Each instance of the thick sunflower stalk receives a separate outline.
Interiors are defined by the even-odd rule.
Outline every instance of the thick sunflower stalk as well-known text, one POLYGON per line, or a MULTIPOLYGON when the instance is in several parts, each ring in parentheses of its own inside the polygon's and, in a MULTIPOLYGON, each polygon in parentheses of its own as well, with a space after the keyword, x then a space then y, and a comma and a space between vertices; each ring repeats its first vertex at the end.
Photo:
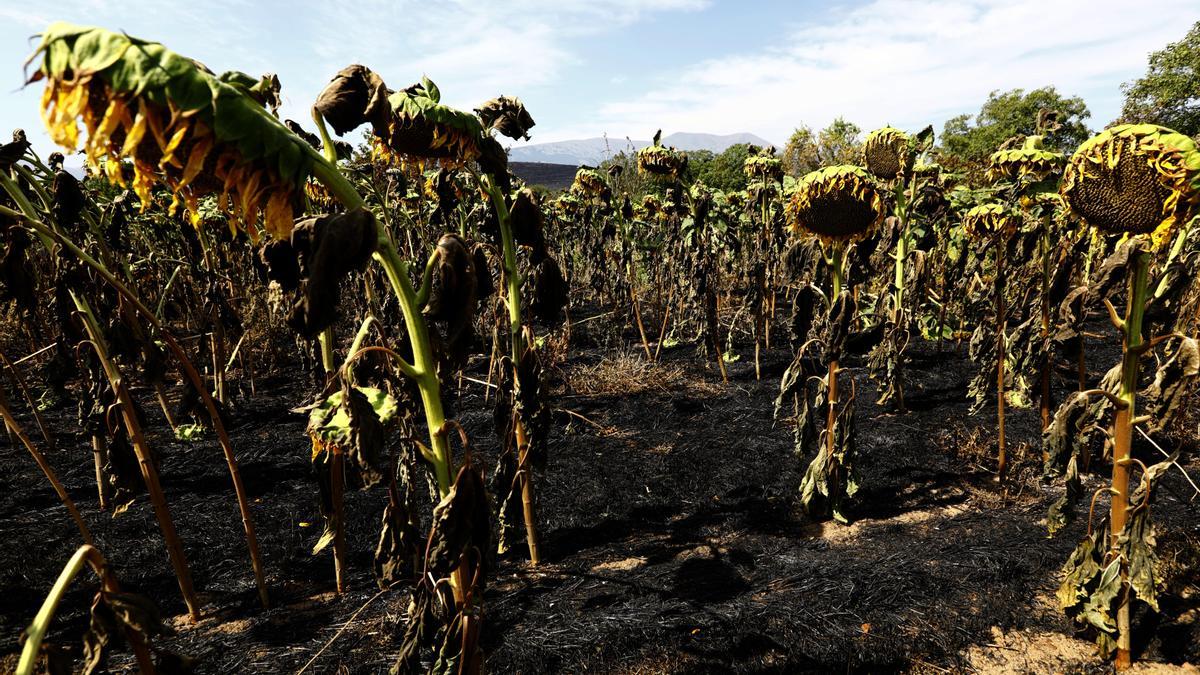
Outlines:
MULTIPOLYGON (((1059 255, 1056 266, 1055 255, 1063 249, 1054 242, 1055 228, 1060 219, 1062 204, 1057 194, 1059 180, 1065 160, 1063 154, 1044 149, 1043 144, 1045 134, 1057 128, 1057 114, 1044 112, 1039 119, 1038 134, 1027 137, 1015 148, 1003 147, 990 156, 987 178, 999 186, 1010 207, 1022 211, 1026 225, 1036 229, 1037 251, 1030 259, 1033 275, 1037 280, 1038 312, 1036 316, 1037 337, 1018 345, 1032 358, 1018 359, 1037 369, 1039 408, 1043 431, 1049 425, 1051 407, 1051 353, 1050 344, 1053 318, 1050 311, 1064 299, 1056 296, 1065 294, 1064 282, 1051 286, 1055 279, 1067 281, 1073 271, 1074 257, 1059 255)), ((1010 139, 1007 146, 1017 139, 1010 139)))
MULTIPOLYGON (((750 155, 743 163, 743 172, 749 180, 747 191, 752 203, 757 206, 756 215, 759 220, 754 239, 756 260, 765 261, 778 259, 783 237, 782 232, 776 233, 776 219, 772 204, 777 201, 781 193, 784 174, 782 163, 776 155, 774 147, 768 146, 750 155)), ((755 367, 756 379, 761 377, 760 348, 770 349, 771 324, 775 312, 777 280, 774 275, 777 266, 764 264, 755 274, 754 308, 755 320, 755 367)))
MULTIPOLYGON (((856 308, 850 290, 844 287, 847 247, 866 236, 884 221, 884 191, 865 170, 859 167, 844 165, 829 167, 810 173, 799 181, 786 210, 789 225, 793 231, 815 236, 824 243, 831 275, 825 320, 819 325, 811 320, 796 358, 782 379, 779 399, 803 395, 796 424, 807 427, 822 398, 827 414, 816 456, 809 465, 801 485, 801 501, 810 513, 832 516, 841 522, 849 521, 848 502, 860 487, 857 475, 854 424, 854 388, 844 400, 839 390, 839 364, 845 341, 853 323, 856 308), (823 379, 812 366, 806 352, 812 342, 823 343, 828 371, 823 379), (809 341, 807 335, 815 332, 815 337, 809 341)), ((817 440, 816 434, 802 434, 802 438, 817 440)))
MULTIPOLYGON (((329 154, 326 118, 340 134, 370 121, 376 158, 407 171, 423 169, 426 162, 436 162, 446 169, 464 168, 475 174, 480 190, 492 204, 491 237, 499 244, 508 314, 510 355, 501 364, 503 389, 497 399, 498 407, 507 405, 501 432, 505 447, 496 476, 508 476, 510 485, 502 485, 502 526, 509 503, 520 503, 532 562, 538 562, 532 472, 544 453, 548 414, 539 386, 540 370, 521 310, 522 277, 518 268, 517 245, 530 247, 535 312, 544 318, 560 314, 565 300, 563 278, 556 262, 548 256, 536 206, 532 221, 518 218, 522 194, 514 198, 505 153, 490 131, 516 137, 523 136, 534 122, 518 99, 500 96, 477 109, 478 117, 441 105, 439 89, 428 79, 391 95, 379 77, 361 65, 342 70, 318 100, 314 114, 329 154)), ((442 411, 436 359, 430 340, 434 322, 445 322, 450 343, 468 332, 480 288, 492 286, 490 272, 477 266, 487 258, 467 253, 467 244, 460 235, 446 234, 427 263, 420 289, 412 288, 407 267, 382 235, 376 257, 382 262, 400 301, 413 352, 413 364, 396 355, 392 358, 418 385, 431 436, 431 448, 423 453, 435 470, 441 502, 435 510, 433 538, 451 549, 434 546, 410 611, 410 622, 397 668, 414 669, 422 646, 432 647, 440 658, 471 672, 481 667, 478 643, 489 534, 486 495, 468 447, 456 478, 447 442, 448 424, 442 411), (448 620, 435 609, 442 604, 442 588, 428 582, 449 576, 457 612, 448 620)), ((439 211, 449 211, 439 190, 439 211)))
MULTIPOLYGON (((1147 468, 1131 456, 1133 426, 1144 423, 1159 424, 1154 415, 1137 417, 1140 360, 1151 348, 1172 336, 1148 337, 1146 333, 1146 307, 1151 295, 1150 271, 1153 254, 1184 233, 1179 231, 1195 211, 1200 197, 1200 152, 1190 138, 1155 125, 1122 125, 1110 128, 1081 145, 1069 162, 1060 190, 1067 205, 1084 223, 1102 232, 1128 237, 1124 258, 1127 279, 1126 310, 1122 317, 1105 297, 1111 321, 1122 334, 1122 361, 1115 373, 1115 391, 1104 388, 1093 393, 1107 397, 1113 408, 1111 505, 1107 524, 1082 542, 1064 568, 1066 578, 1059 592, 1060 605, 1071 617, 1095 629, 1102 652, 1114 652, 1118 670, 1129 667, 1131 660, 1131 604, 1135 596, 1157 609, 1153 526, 1149 519, 1149 502, 1155 479, 1170 465, 1170 461, 1147 468), (1131 476, 1138 465, 1143 469, 1139 489, 1131 495, 1131 476)), ((1194 339, 1182 337, 1191 355, 1189 365, 1169 376, 1177 382, 1182 374, 1193 379, 1200 370, 1194 339)), ((1150 388, 1160 402, 1164 389, 1180 389, 1160 370, 1150 388)), ((1153 411, 1171 416, 1176 405, 1154 406, 1153 411)))
POLYGON ((866 138, 863 145, 864 164, 872 174, 890 188, 894 222, 893 281, 888 298, 890 309, 881 342, 872 355, 872 375, 880 384, 879 404, 894 406, 900 413, 905 410, 905 391, 903 373, 904 348, 907 344, 912 318, 906 307, 905 293, 911 252, 915 243, 910 221, 910 212, 929 178, 914 170, 919 155, 929 149, 933 140, 932 128, 928 127, 914 136, 889 126, 872 131, 866 138))
MULTIPOLYGON (((993 355, 997 399, 997 419, 998 423, 997 442, 997 475, 999 480, 1003 480, 1007 471, 1007 450, 1005 434, 1005 413, 1007 384, 1011 377, 1006 368, 1008 362, 1006 281, 1008 275, 1006 255, 1010 239, 1019 227, 1021 217, 1002 205, 993 203, 972 208, 963 216, 963 225, 967 233, 978 241, 982 250, 992 249, 994 256, 994 282, 993 286, 994 324, 991 340, 987 340, 986 329, 982 323, 976 332, 985 338, 979 343, 972 337, 973 357, 979 359, 981 363, 986 363, 985 355, 993 355), (988 346, 979 347, 981 343, 988 346)), ((977 396, 983 396, 981 388, 977 396)))

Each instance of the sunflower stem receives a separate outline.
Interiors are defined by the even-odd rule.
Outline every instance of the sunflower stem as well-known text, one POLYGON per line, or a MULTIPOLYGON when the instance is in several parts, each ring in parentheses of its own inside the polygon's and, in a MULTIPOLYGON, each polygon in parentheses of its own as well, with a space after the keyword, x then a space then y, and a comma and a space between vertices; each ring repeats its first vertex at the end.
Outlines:
MULTIPOLYGON (((58 606, 73 581, 86 565, 90 565, 100 580, 103 593, 120 593, 120 587, 99 550, 90 544, 85 544, 77 549, 61 572, 32 622, 25 631, 26 637, 16 671, 17 675, 33 675, 42 644, 58 606)), ((155 673, 150 652, 140 635, 126 627, 122 632, 135 653, 140 673, 155 673)))
MULTIPOLYGON (((515 379, 518 375, 520 362, 526 348, 523 337, 523 325, 521 313, 521 278, 517 264, 515 243, 512 230, 511 217, 502 192, 489 175, 484 174, 479 180, 489 195, 496 210, 500 227, 510 329, 511 356, 515 379)), ((531 564, 537 566, 540 561, 540 556, 534 506, 534 494, 532 482, 532 470, 529 464, 529 442, 526 430, 519 416, 513 421, 518 453, 518 473, 521 483, 522 498, 527 544, 531 564)))
POLYGON ((1127 557, 1120 555, 1120 538, 1126 526, 1129 507, 1130 472, 1131 468, 1130 455, 1141 347, 1143 343, 1142 326, 1148 284, 1147 280, 1151 254, 1140 248, 1132 259, 1124 324, 1122 369, 1119 398, 1126 405, 1118 406, 1115 418, 1110 526, 1110 558, 1119 558, 1122 591, 1118 596, 1117 623, 1118 628, 1116 666, 1121 671, 1131 665, 1131 641, 1129 577, 1129 562, 1127 557))

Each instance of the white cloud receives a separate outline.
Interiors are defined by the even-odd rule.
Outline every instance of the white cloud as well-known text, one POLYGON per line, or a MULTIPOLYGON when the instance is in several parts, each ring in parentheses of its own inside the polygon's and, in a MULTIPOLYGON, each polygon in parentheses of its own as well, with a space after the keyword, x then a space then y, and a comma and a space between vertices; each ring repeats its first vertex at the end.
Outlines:
POLYGON ((393 87, 409 84, 398 80, 427 73, 439 81, 453 82, 454 87, 443 87, 451 103, 465 106, 501 93, 550 85, 560 80, 565 68, 580 63, 573 41, 621 28, 656 12, 700 10, 708 6, 710 0, 513 0, 505 3, 476 0, 430 3, 419 0, 374 0, 342 6, 332 6, 318 11, 319 38, 315 50, 331 66, 329 74, 351 62, 362 62, 378 70, 393 87))
POLYGON ((867 129, 888 123, 909 128, 940 122, 956 113, 977 111, 990 91, 1055 85, 1063 94, 1084 96, 1095 116, 1092 126, 1102 126, 1119 106, 1119 83, 1144 71, 1147 53, 1181 37, 1196 16, 1195 0, 1156 0, 1134 8, 1122 0, 973 0, 951 3, 932 0, 875 0, 818 24, 800 25, 782 42, 753 52, 702 61, 664 77, 661 84, 640 96, 608 103, 584 126, 624 134, 650 127, 719 133, 752 131, 781 143, 800 122, 819 128, 840 114, 867 129))

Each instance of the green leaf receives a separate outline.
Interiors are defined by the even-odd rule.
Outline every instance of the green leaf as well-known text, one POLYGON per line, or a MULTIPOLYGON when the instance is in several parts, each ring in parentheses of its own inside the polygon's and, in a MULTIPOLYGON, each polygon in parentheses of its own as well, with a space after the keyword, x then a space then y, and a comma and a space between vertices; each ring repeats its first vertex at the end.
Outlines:
MULTIPOLYGON (((308 433, 327 443, 336 443, 350 433, 350 416, 342 404, 343 392, 338 390, 322 401, 310 411, 308 433)), ((383 390, 374 387, 354 386, 355 389, 364 395, 382 424, 388 424, 396 415, 398 408, 396 399, 383 390)))

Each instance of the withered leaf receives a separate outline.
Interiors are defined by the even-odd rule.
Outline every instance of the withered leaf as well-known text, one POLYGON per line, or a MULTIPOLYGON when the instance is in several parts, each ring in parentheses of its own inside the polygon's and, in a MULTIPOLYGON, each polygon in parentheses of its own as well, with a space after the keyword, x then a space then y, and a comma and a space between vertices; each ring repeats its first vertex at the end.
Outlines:
POLYGON ((389 92, 381 77, 363 65, 354 64, 339 71, 317 98, 314 107, 329 123, 338 135, 343 135, 365 123, 370 123, 377 136, 385 137, 388 132, 388 126, 392 111, 388 99, 389 92))

